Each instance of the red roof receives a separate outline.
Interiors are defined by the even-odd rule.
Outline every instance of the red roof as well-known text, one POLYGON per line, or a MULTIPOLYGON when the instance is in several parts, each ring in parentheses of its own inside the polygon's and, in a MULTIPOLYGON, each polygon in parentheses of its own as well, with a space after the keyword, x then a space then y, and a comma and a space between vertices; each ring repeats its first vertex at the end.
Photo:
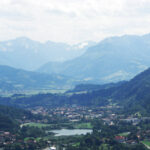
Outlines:
POLYGON ((126 138, 122 136, 116 136, 115 139, 118 140, 124 140, 126 138))

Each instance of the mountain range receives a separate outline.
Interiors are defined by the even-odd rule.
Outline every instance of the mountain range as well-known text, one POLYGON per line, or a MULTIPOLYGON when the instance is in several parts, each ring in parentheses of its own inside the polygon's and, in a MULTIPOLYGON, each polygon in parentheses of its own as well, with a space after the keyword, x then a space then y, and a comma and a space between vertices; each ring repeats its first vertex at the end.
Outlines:
POLYGON ((85 53, 78 57, 74 59, 67 61, 54 63, 56 62, 50 62, 42 66, 38 69, 39 72, 50 73, 58 73, 69 76, 75 77, 80 80, 87 81, 90 83, 103 83, 116 82, 124 80, 128 80, 134 77, 134 76, 148 68, 150 65, 150 34, 149 34, 141 36, 127 35, 119 37, 113 37, 107 38, 104 40, 95 45, 88 48, 85 53))
POLYGON ((146 34, 148 35, 138 36, 129 35, 118 37, 111 37, 106 39, 102 41, 97 44, 93 43, 82 43, 75 46, 70 46, 66 44, 60 43, 48 42, 44 44, 24 37, 4 42, 0 42, 0 64, 5 64, 0 66, 0 77, 1 91, 9 89, 14 90, 19 89, 48 89, 66 87, 70 87, 73 85, 82 83, 95 84, 99 84, 112 83, 125 80, 129 80, 138 74, 146 69, 150 66, 150 34, 146 34), (59 58, 61 60, 60 56, 64 56, 64 60, 68 60, 69 61, 59 62, 52 61, 48 62, 50 60, 55 60, 59 58), (34 70, 32 71, 26 71, 23 69, 34 70), (16 68, 24 68, 22 69, 14 69, 16 68), (12 66, 12 67, 5 66, 7 65, 12 66), (44 65, 41 64, 47 63, 44 65), (42 65, 41 67, 38 66, 42 65))
POLYGON ((59 43, 48 41, 44 43, 32 40, 26 37, 21 37, 13 40, 3 41, 5 42, 0 42, 0 65, 6 65, 20 69, 23 69, 32 71, 37 69, 42 65, 50 61, 64 61, 72 59, 79 56, 83 54, 89 46, 95 44, 94 42, 85 42, 74 45, 71 45, 73 46, 63 43, 59 43))
POLYGON ((4 66, 0 65, 0 93, 6 91, 14 91, 19 92, 17 91, 32 90, 37 90, 48 89, 52 89, 67 88, 69 84, 70 85, 72 85, 68 82, 70 82, 70 79, 69 78, 62 75, 50 74, 52 75, 47 74, 34 72, 22 70, 23 69, 16 69, 8 66, 4 66))

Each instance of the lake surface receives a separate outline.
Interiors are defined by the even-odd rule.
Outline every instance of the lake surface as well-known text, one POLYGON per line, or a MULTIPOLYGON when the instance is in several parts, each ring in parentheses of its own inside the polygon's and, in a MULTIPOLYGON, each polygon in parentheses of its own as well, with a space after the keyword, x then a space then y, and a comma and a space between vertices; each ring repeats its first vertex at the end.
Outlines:
POLYGON ((66 136, 79 135, 86 135, 88 133, 92 133, 92 130, 88 129, 62 129, 60 130, 51 130, 50 132, 56 133, 55 134, 55 136, 66 136))

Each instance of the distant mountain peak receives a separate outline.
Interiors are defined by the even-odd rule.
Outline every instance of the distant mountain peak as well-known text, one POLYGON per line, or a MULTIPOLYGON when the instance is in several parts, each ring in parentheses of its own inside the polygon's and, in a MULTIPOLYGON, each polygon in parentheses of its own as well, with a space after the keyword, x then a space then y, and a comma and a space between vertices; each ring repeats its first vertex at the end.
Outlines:
POLYGON ((50 61, 64 61, 72 59, 77 57, 83 54, 84 53, 86 48, 80 49, 80 51, 75 51, 73 47, 67 44, 63 43, 58 43, 50 41, 45 42, 47 43, 43 43, 36 41, 35 41, 27 37, 18 37, 18 38, 11 40, 0 42, 0 65, 8 65, 16 68, 20 68, 28 70, 35 70, 41 66, 42 65, 50 61))
POLYGON ((118 36, 107 38, 95 45, 88 48, 85 53, 81 56, 72 60, 61 63, 60 64, 50 65, 50 63, 46 64, 38 70, 45 72, 55 72, 63 74, 70 76, 73 76, 81 80, 83 80, 89 77, 90 77, 94 80, 89 81, 92 82, 101 83, 116 82, 122 80, 128 80, 134 77, 134 76, 150 66, 150 39, 148 39, 149 35, 142 36, 130 35, 118 36))
POLYGON ((21 37, 17 37, 17 38, 13 40, 18 41, 25 42, 34 41, 29 38, 24 36, 21 37))

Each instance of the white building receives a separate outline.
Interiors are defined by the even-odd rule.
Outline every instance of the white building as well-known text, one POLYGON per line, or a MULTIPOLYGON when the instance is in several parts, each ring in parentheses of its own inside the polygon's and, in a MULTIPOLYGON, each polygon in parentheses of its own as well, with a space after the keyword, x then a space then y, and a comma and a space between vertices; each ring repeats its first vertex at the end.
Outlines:
POLYGON ((52 146, 51 148, 50 146, 50 150, 56 150, 56 147, 52 146))

